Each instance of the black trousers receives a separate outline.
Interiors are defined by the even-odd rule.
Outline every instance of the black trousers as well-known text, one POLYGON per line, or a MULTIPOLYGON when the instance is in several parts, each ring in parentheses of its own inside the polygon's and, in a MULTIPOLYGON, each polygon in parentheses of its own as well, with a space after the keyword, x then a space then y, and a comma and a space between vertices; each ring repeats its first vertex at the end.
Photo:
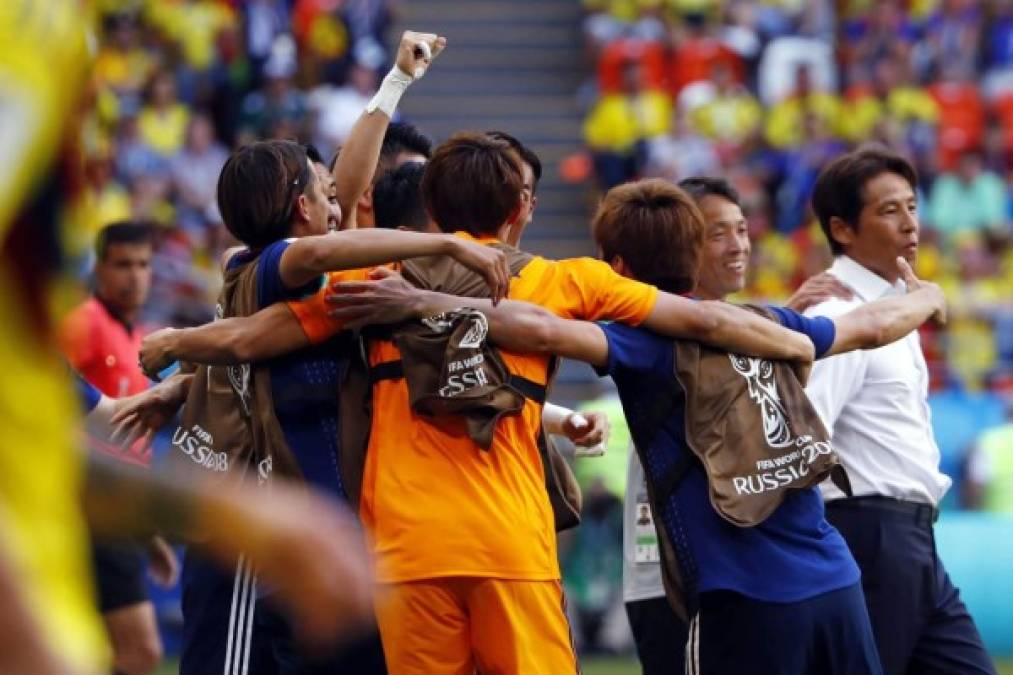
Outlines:
POLYGON ((179 674, 184 675, 387 675, 380 637, 376 632, 339 647, 331 653, 308 655, 303 653, 289 623, 268 599, 258 599, 252 572, 247 566, 237 564, 235 573, 230 574, 188 550, 184 561, 182 607, 184 623, 179 674))
POLYGON ((933 529, 935 513, 932 507, 878 497, 859 497, 828 502, 825 516, 843 535, 862 572, 862 586, 885 675, 928 675, 995 674, 995 669, 974 623, 951 581, 937 553, 933 529))
POLYGON ((686 645, 688 636, 688 625, 675 614, 665 597, 661 597, 625 603, 625 608, 635 641, 637 652, 642 668, 643 675, 683 675, 686 645))

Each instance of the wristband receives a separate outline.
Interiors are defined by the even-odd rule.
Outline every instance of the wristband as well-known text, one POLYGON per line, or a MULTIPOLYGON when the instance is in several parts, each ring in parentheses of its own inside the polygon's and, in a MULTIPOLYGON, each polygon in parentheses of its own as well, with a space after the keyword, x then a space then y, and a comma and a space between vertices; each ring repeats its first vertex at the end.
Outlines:
POLYGON ((367 106, 365 111, 370 114, 379 109, 385 113, 388 117, 392 118, 400 99, 409 85, 413 82, 413 76, 404 73, 396 64, 384 78, 379 88, 367 106))
POLYGON ((545 429, 549 434, 563 435, 563 428, 566 418, 574 412, 567 408, 548 402, 543 405, 542 418, 545 429))

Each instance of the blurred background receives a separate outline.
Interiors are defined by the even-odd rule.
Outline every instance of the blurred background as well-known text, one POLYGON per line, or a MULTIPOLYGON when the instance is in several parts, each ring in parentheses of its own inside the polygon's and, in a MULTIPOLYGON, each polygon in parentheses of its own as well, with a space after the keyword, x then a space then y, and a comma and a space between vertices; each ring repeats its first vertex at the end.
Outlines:
MULTIPOLYGON (((252 139, 276 137, 312 142, 327 156, 340 146, 392 61, 390 47, 406 26, 448 36, 449 49, 402 103, 401 115, 438 141, 461 129, 504 129, 538 152, 545 166, 535 218, 523 245, 551 257, 594 255, 588 232, 589 216, 602 189, 640 176, 726 175, 742 194, 753 242, 749 285, 741 300, 783 301, 805 278, 828 267, 829 251, 808 207, 809 192, 823 162, 858 144, 875 141, 899 150, 915 162, 920 173, 919 204, 923 233, 917 273, 942 285, 950 301, 950 324, 923 329, 922 341, 932 374, 931 410, 945 470, 954 480, 937 533, 943 556, 994 654, 1013 658, 1013 413, 1013 2, 1004 0, 514 0, 103 0, 94 67, 91 111, 83 121, 89 208, 69 238, 82 287, 90 283, 91 245, 98 230, 109 223, 130 218, 152 224, 157 232, 154 285, 142 319, 151 328, 209 321, 218 287, 217 254, 230 244, 214 202, 216 177, 230 150, 252 139)), ((625 478, 628 435, 617 427, 607 458, 576 460, 587 503, 583 526, 560 545, 577 641, 587 655, 587 672, 636 673, 621 603, 620 507, 625 478)), ((619 404, 585 366, 566 364, 555 392, 559 402, 604 407, 621 428, 619 404)), ((169 639, 179 615, 175 596, 157 595, 169 639)))

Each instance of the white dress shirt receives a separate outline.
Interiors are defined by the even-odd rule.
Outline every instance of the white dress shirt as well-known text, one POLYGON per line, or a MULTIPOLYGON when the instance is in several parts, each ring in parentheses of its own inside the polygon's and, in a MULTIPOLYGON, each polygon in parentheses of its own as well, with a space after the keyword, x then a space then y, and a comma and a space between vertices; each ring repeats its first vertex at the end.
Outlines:
MULTIPOLYGON (((952 481, 939 471, 940 453, 933 437, 927 400, 929 377, 917 330, 892 344, 872 350, 858 350, 816 361, 806 391, 832 437, 832 442, 849 476, 855 496, 878 495, 937 506, 952 481)), ((887 296, 906 293, 903 281, 892 284, 846 256, 838 256, 829 271, 856 292, 851 301, 832 299, 806 310, 808 316, 839 316, 863 304, 887 296)), ((820 487, 826 500, 844 498, 843 493, 826 480, 820 487)))

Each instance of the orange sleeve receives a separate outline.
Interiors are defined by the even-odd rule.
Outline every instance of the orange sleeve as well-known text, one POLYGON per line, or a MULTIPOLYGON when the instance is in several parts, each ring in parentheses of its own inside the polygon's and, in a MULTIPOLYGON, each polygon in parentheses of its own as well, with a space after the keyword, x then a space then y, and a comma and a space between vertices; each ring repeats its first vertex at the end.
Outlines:
POLYGON ((347 281, 363 281, 368 279, 369 269, 358 269, 333 272, 328 273, 326 283, 313 295, 307 298, 286 303, 295 316, 311 344, 318 344, 323 342, 344 330, 344 325, 339 321, 330 317, 328 313, 330 307, 325 300, 325 296, 329 293, 332 283, 347 281))
POLYGON ((560 292, 577 300, 576 315, 572 317, 590 321, 607 320, 616 321, 635 326, 641 324, 652 311, 658 296, 658 289, 651 285, 624 277, 616 272, 605 262, 588 258, 576 258, 557 262, 562 268, 560 292))

